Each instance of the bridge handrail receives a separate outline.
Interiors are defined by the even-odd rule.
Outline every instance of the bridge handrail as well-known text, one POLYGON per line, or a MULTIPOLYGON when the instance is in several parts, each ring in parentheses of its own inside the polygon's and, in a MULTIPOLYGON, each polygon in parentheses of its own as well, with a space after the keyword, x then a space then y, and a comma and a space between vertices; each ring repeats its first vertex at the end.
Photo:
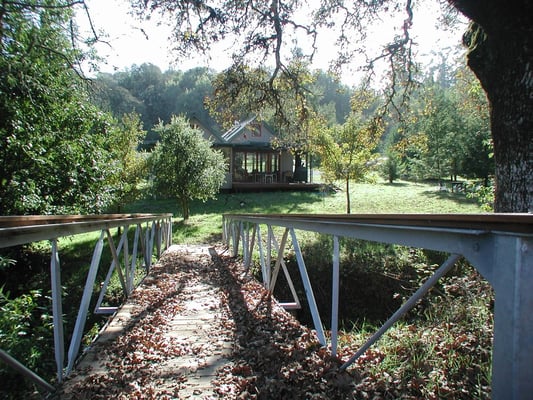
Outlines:
POLYGON ((435 250, 451 253, 450 257, 394 315, 342 367, 347 367, 369 347, 444 275, 455 263, 460 256, 464 257, 485 277, 495 290, 492 389, 493 399, 527 398, 533 391, 533 312, 533 237, 533 214, 495 214, 352 214, 348 215, 330 214, 224 214, 223 219, 223 238, 234 255, 238 254, 241 242, 244 262, 249 265, 254 246, 258 246, 263 282, 267 289, 273 290, 279 269, 283 267, 292 290, 292 283, 284 265, 283 254, 289 232, 318 338, 322 345, 326 346, 326 340, 302 253, 297 240, 296 229, 333 235, 332 272, 333 276, 331 344, 332 352, 336 353, 339 283, 339 236, 435 250), (273 234, 273 226, 285 228, 282 240, 278 242, 273 234), (261 234, 261 225, 267 225, 266 252, 261 234), (271 270, 271 254, 272 246, 279 252, 271 270))
MULTIPOLYGON (((138 252, 142 255, 146 274, 151 265, 155 245, 157 257, 161 255, 162 245, 166 250, 172 243, 172 214, 110 214, 88 215, 56 215, 0 216, 0 249, 42 241, 51 241, 51 259, 50 263, 52 296, 52 310, 54 326, 54 350, 57 372, 57 379, 59 383, 71 372, 78 356, 95 280, 98 271, 105 238, 110 248, 113 260, 109 268, 94 312, 113 313, 117 308, 104 308, 100 307, 113 272, 117 271, 126 298, 134 288, 134 279, 138 252), (86 282, 68 351, 67 363, 65 366, 61 272, 59 260, 58 239, 62 237, 100 231, 100 236, 95 246, 86 282), (117 246, 109 230, 113 228, 121 228, 122 234, 117 246), (135 227, 133 246, 129 248, 128 232, 131 226, 135 227), (122 261, 119 259, 122 251, 122 261)), ((0 359, 49 392, 54 387, 4 351, 0 351, 0 359)))
POLYGON ((172 218, 172 214, 168 213, 162 214, 110 214, 88 215, 52 215, 8 216, 0 216, 0 248, 10 247, 34 242, 44 240, 50 240, 56 238, 118 227, 159 220, 172 218))

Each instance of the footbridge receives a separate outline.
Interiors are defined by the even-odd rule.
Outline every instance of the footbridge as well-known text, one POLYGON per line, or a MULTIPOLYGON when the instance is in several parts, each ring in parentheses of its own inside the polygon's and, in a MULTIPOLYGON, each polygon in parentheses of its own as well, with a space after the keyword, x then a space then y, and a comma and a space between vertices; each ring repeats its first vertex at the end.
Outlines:
MULTIPOLYGON (((126 298, 132 293, 137 269, 142 268, 145 273, 149 273, 154 253, 158 257, 171 243, 172 224, 171 220, 172 214, 106 214, 102 215, 15 216, 0 216, 0 249, 44 241, 49 243, 50 253, 51 304, 54 330, 54 352, 57 374, 57 382, 61 383, 72 370, 79 354, 92 295, 95 291, 95 281, 99 268, 106 268, 101 266, 102 255, 106 241, 112 256, 112 262, 107 268, 106 278, 100 288, 94 313, 113 314, 118 308, 101 306, 111 278, 115 270, 126 298), (75 325, 72 332, 65 332, 63 317, 63 293, 58 239, 92 232, 96 232, 98 238, 95 245, 78 311, 75 325), (119 229, 120 238, 117 244, 111 233, 111 229, 119 229), (71 338, 66 352, 65 336, 71 338)), ((45 390, 54 393, 56 388, 0 348, 0 359, 45 390)))
POLYGON ((337 347, 339 288, 339 236, 447 252, 449 257, 418 290, 384 324, 363 346, 344 362, 340 369, 347 369, 431 289, 454 265, 460 257, 465 257, 493 287, 495 292, 492 382, 492 395, 494 399, 526 399, 533 393, 533 278, 533 214, 419 214, 325 215, 303 214, 266 215, 234 214, 224 216, 224 237, 234 254, 242 253, 245 264, 249 265, 254 248, 258 249, 263 282, 268 290, 273 292, 280 269, 284 273, 292 290, 294 302, 286 305, 293 308, 299 306, 284 259, 287 243, 291 240, 318 338, 323 347, 327 345, 322 322, 314 297, 313 288, 308 276, 305 261, 298 242, 297 231, 311 231, 333 236, 332 273, 333 279, 331 312, 332 316, 331 337, 331 351, 335 356, 337 347), (281 228, 277 239, 274 228, 281 228))
MULTIPOLYGON (((1 217, 0 222, 0 248, 44 240, 50 242, 51 258, 50 262, 57 384, 51 385, 2 350, 0 358, 50 393, 55 393, 65 380, 62 398, 93 398, 114 385, 129 385, 129 393, 137 398, 157 398, 142 395, 165 392, 166 398, 207 398, 231 396, 235 387, 224 381, 224 376, 239 375, 240 394, 257 387, 259 379, 248 371, 252 359, 256 366, 267 369, 269 360, 295 387, 303 382, 297 376, 303 371, 282 364, 280 357, 269 343, 274 337, 281 348, 307 352, 318 346, 321 350, 308 358, 323 357, 320 364, 306 363, 308 370, 320 375, 317 384, 321 389, 345 387, 354 363, 364 353, 450 270, 460 257, 465 257, 487 280, 495 290, 492 395, 494 399, 526 399, 533 391, 533 214, 480 214, 324 215, 292 214, 288 215, 228 214, 223 216, 223 237, 226 247, 194 250, 194 246, 171 247, 171 215, 136 215, 48 217, 1 217), (337 364, 331 362, 337 359, 339 288, 340 237, 346 237, 448 252, 449 257, 417 291, 354 353, 337 364), (61 271, 57 246, 57 238, 92 231, 99 232, 76 322, 67 351, 62 317, 61 271), (332 290, 332 324, 327 335, 314 299, 313 284, 310 280, 298 239, 302 231, 332 235, 334 244, 331 256, 332 290), (114 344, 109 347, 95 345, 92 356, 84 355, 89 364, 77 364, 81 339, 92 295, 99 298, 94 312, 109 313, 114 316, 101 337, 114 344), (284 259, 289 247, 294 251, 314 325, 312 332, 298 325, 282 310, 302 307, 284 259), (121 308, 106 308, 100 304, 112 273, 117 274, 128 301, 121 308), (273 306, 269 300, 281 273, 285 276, 293 296, 291 301, 273 306), (113 256, 106 279, 94 294, 95 280, 105 240, 113 256), (246 274, 254 253, 259 260, 262 278, 261 286, 246 274), (236 264, 234 274, 226 274, 220 264, 220 254, 228 250, 236 264), (133 278, 138 264, 147 274, 140 289, 134 290, 133 278), (120 242, 116 245, 110 230, 121 226, 120 242), (247 363, 235 363, 234 354, 245 355, 247 363), (153 267, 153 257, 162 255, 162 260, 153 267), (253 322, 253 329, 242 321, 247 318, 253 322), (186 382, 186 376, 193 376, 197 383, 186 382), (216 392, 208 387, 215 380, 217 384, 216 392), (209 263, 197 263, 203 257, 209 257, 209 263), (242 255, 242 262, 236 262, 236 255, 242 255), (84 390, 88 390, 84 397, 77 397, 84 390)), ((266 377, 262 385, 263 395, 282 391, 290 395, 290 383, 284 388, 274 387, 266 377)))

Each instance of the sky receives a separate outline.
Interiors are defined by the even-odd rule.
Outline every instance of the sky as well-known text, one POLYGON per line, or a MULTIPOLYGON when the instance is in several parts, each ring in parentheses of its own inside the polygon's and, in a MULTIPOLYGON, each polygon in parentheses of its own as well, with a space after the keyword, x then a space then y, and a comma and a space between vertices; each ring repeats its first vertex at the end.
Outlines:
MULTIPOLYGON (((170 27, 164 23, 158 24, 157 18, 150 21, 140 21, 129 14, 130 7, 127 0, 86 0, 94 26, 99 32, 103 32, 107 44, 101 43, 97 46, 98 54, 106 60, 98 65, 101 72, 114 72, 124 70, 135 64, 151 63, 156 65, 163 71, 170 69, 185 70, 199 66, 207 66, 217 71, 221 71, 229 66, 228 52, 221 48, 215 50, 210 59, 186 59, 178 60, 169 50, 170 27)), ((438 9, 422 8, 415 13, 413 28, 410 34, 418 44, 419 54, 427 54, 423 59, 428 60, 432 51, 459 44, 465 27, 461 26, 453 32, 435 28, 438 9)), ((313 67, 327 70, 330 61, 335 55, 333 44, 335 40, 333 35, 321 34, 319 38, 321 44, 313 67)), ((376 43, 385 43, 390 40, 394 32, 386 31, 382 26, 375 28, 373 35, 376 43)), ((355 79, 361 79, 352 71, 346 70, 341 78, 344 83, 351 84, 356 84, 355 79)), ((80 15, 77 20, 81 28, 86 30, 88 25, 85 15, 80 15)), ((83 71, 90 74, 95 71, 83 71)))

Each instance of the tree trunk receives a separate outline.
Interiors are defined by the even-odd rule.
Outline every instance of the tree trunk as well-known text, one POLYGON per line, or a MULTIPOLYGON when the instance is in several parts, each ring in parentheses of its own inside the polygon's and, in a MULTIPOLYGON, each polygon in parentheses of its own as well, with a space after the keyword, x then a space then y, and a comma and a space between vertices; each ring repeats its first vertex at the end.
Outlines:
POLYGON ((184 221, 187 221, 189 218, 189 202, 185 199, 181 199, 182 213, 184 221))
POLYGON ((491 131, 494 147, 496 192, 494 208, 496 212, 533 212, 533 17, 533 3, 527 0, 505 1, 492 0, 482 2, 471 0, 458 0, 450 2, 474 22, 465 36, 465 44, 469 47, 468 64, 480 81, 488 97, 491 109, 491 131))
POLYGON ((346 190, 346 213, 349 214, 351 213, 351 208, 350 201, 351 203, 350 196, 350 187, 349 183, 350 179, 348 175, 346 178, 345 186, 346 190))

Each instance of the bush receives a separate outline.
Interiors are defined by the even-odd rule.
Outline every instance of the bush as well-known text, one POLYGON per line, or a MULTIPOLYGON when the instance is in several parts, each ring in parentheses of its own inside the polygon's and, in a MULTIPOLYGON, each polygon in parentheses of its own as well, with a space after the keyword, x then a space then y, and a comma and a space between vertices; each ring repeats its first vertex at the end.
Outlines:
POLYGON ((465 187, 466 197, 468 198, 475 199, 481 207, 483 211, 488 212, 493 212, 494 208, 494 186, 492 181, 487 185, 482 184, 478 182, 473 182, 471 183, 467 183, 465 187))
MULTIPOLYGON (((55 370, 50 350, 53 346, 53 320, 45 305, 46 301, 40 290, 32 290, 27 294, 11 299, 9 293, 0 288, 0 348, 21 362, 26 366, 42 376, 49 376, 51 371, 55 370)), ((4 398, 17 397, 24 388, 20 383, 20 375, 3 363, 0 363, 0 377, 3 384, 0 390, 0 397, 4 398)))

